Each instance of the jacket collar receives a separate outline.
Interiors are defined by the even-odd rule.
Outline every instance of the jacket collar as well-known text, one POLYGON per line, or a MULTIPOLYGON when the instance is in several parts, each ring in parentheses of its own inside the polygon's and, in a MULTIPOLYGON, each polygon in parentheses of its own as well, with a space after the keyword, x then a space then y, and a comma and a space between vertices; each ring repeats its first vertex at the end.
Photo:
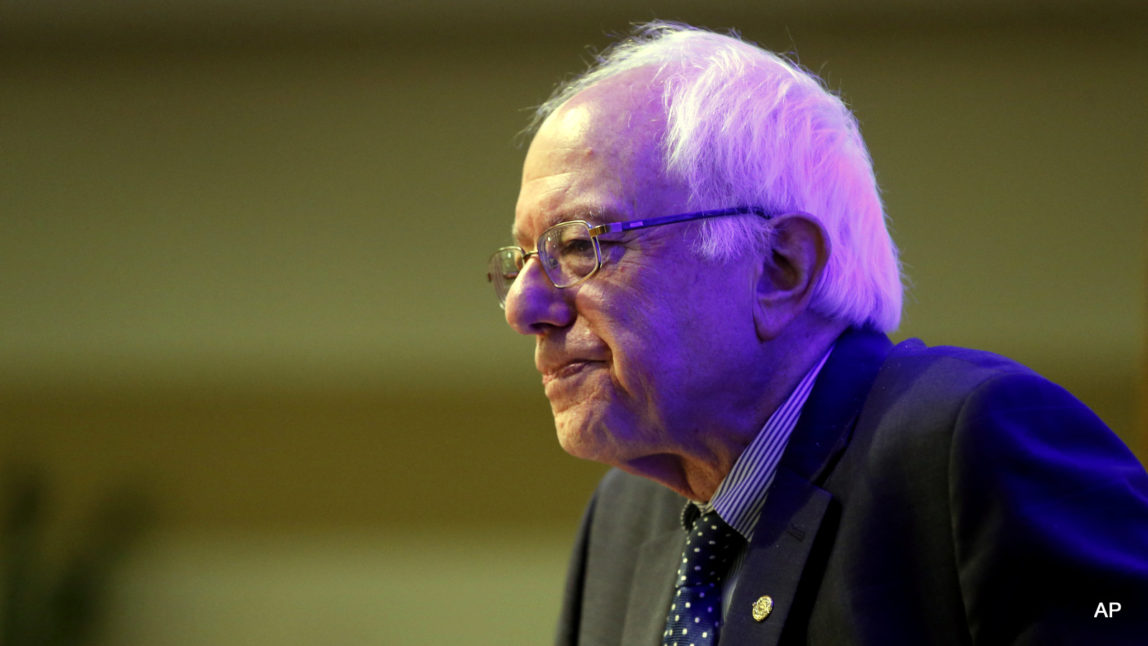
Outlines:
POLYGON ((850 328, 839 337, 809 396, 780 464, 814 483, 820 483, 836 457, 847 444, 854 423, 882 364, 893 347, 887 336, 868 328, 850 328))

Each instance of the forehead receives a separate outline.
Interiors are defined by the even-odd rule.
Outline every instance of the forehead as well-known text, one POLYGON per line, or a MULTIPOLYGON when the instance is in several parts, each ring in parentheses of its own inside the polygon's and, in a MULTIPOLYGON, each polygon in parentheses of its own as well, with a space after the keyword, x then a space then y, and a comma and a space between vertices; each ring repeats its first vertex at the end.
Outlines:
POLYGON ((545 120, 531 143, 525 161, 513 232, 519 240, 532 239, 554 223, 571 219, 588 219, 600 222, 634 219, 665 211, 667 203, 681 201, 682 191, 664 178, 661 142, 665 119, 658 97, 651 93, 648 84, 614 83, 607 86, 592 88, 578 95, 545 120))

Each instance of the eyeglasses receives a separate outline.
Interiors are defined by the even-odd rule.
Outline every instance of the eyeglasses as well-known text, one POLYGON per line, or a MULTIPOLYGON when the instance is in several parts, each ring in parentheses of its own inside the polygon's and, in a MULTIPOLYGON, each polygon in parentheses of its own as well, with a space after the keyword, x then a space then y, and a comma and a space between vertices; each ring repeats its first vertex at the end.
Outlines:
POLYGON ((517 276, 531 256, 537 256, 547 277, 556 288, 566 288, 578 284, 594 275, 602 266, 601 248, 598 237, 606 233, 614 233, 715 217, 753 214, 769 220, 772 216, 760 207, 735 207, 722 209, 672 215, 648 219, 593 225, 583 220, 574 220, 562 222, 545 230, 539 237, 534 251, 528 252, 518 245, 499 248, 489 259, 487 278, 493 285, 500 307, 505 307, 506 297, 517 276))

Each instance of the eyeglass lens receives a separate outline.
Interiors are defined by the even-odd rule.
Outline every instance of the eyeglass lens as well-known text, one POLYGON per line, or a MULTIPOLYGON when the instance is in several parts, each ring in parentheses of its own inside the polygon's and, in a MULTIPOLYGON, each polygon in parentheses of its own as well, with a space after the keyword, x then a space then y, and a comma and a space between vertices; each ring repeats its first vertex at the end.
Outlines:
POLYGON ((539 249, 544 269, 556 287, 566 287, 574 284, 596 271, 598 260, 595 243, 589 232, 589 227, 585 222, 572 221, 559 224, 545 231, 539 241, 539 249))
MULTIPOLYGON (((537 245, 539 260, 550 281, 558 288, 571 286, 591 275, 599 266, 598 245, 590 234, 589 225, 581 221, 571 221, 558 224, 546 230, 539 239, 537 245)), ((488 278, 493 284, 500 303, 504 305, 507 293, 525 262, 525 253, 519 247, 506 247, 497 251, 491 258, 488 278)))

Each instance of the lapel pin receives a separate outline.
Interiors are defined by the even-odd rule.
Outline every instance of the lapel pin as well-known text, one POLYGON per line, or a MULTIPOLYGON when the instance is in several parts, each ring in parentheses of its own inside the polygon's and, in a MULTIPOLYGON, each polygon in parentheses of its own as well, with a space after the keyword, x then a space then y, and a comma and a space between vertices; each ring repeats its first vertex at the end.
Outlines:
POLYGON ((752 617, 758 622, 762 622, 771 614, 773 607, 773 600, 769 595, 759 597, 753 604, 752 609, 752 617))

